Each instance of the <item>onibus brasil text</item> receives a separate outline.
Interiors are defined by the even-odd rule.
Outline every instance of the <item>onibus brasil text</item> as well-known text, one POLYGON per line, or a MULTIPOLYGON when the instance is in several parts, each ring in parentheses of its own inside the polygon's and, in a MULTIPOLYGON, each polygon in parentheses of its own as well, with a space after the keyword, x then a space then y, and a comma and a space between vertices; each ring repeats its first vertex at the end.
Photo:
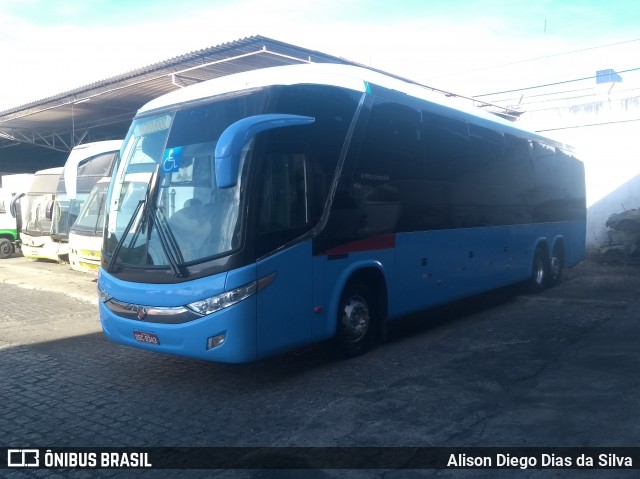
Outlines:
POLYGON ((40 461, 40 465, 49 468, 81 468, 85 467, 120 468, 152 468, 148 453, 134 452, 54 452, 47 450, 43 456, 43 461, 40 461))

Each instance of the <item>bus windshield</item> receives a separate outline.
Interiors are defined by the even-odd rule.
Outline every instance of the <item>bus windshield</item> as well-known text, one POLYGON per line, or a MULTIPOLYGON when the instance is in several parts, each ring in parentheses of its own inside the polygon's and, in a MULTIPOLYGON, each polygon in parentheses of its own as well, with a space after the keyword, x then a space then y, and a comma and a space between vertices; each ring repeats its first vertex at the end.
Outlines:
POLYGON ((45 211, 46 211, 47 205, 52 199, 54 195, 52 194, 28 194, 26 197, 26 205, 23 209, 25 212, 25 220, 23 228, 24 233, 34 236, 48 236, 51 232, 51 220, 47 219, 45 211))
POLYGON ((109 184, 108 182, 98 182, 89 195, 81 211, 71 229, 71 231, 77 232, 80 231, 95 234, 102 231, 104 224, 104 207, 109 184))
POLYGON ((244 158, 251 149, 246 147, 242 156, 237 184, 229 188, 216 187, 214 155, 217 140, 222 132, 235 121, 258 112, 261 101, 260 94, 254 93, 186 109, 174 113, 136 119, 125 142, 122 158, 116 171, 108 198, 107 223, 104 252, 110 262, 133 267, 163 267, 196 263, 229 253, 241 245, 241 211, 244 170, 244 158), (146 172, 154 174, 144 191, 125 187, 127 176, 137 172, 146 172))
MULTIPOLYGON (((68 160, 65 169, 59 179, 53 213, 52 222, 52 237, 57 241, 67 242, 70 230, 81 213, 83 206, 94 186, 100 179, 110 174, 115 160, 118 154, 118 150, 102 152, 84 159, 78 163, 68 160)), ((115 148, 114 141, 96 143, 92 145, 106 145, 101 148, 115 148)), ((80 154, 87 150, 79 149, 80 154)), ((70 156, 74 154, 76 150, 70 156)))
POLYGON ((23 217, 22 220, 23 225, 21 233, 32 236, 47 236, 51 234, 52 222, 48 216, 47 211, 55 198, 56 188, 62 168, 58 168, 35 173, 32 183, 21 207, 23 217))

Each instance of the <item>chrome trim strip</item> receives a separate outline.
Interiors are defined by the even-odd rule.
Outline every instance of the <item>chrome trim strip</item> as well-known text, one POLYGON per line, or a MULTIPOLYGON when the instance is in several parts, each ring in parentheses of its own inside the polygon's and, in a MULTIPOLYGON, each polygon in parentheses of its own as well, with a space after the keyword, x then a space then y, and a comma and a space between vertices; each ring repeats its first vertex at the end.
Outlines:
POLYGON ((103 303, 109 310, 118 316, 128 319, 144 322, 153 323, 178 324, 188 322, 197 319, 203 316, 182 306, 176 307, 158 307, 139 305, 122 302, 112 298, 103 303))

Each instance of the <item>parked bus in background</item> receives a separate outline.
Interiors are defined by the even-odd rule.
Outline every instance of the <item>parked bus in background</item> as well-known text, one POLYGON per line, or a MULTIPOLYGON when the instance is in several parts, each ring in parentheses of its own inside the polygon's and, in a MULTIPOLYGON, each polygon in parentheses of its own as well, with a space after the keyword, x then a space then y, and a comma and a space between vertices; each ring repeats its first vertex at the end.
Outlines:
POLYGON ((11 256, 19 247, 19 230, 22 225, 22 220, 19 207, 15 206, 21 197, 25 195, 28 190, 33 178, 33 174, 26 174, 19 174, 3 175, 0 180, 0 259, 5 259, 11 256))
POLYGON ((110 177, 104 177, 98 181, 89 194, 76 220, 69 230, 69 262, 72 269, 82 272, 90 272, 98 270, 100 263, 100 252, 102 245, 102 237, 104 226, 104 212, 106 196, 110 181, 110 177))
POLYGON ((19 233, 22 253, 25 257, 34 259, 51 258, 57 251, 57 246, 51 239, 52 225, 50 212, 56 194, 58 182, 64 167, 57 167, 38 171, 34 175, 32 182, 26 195, 20 199, 18 204, 22 214, 22 227, 19 233))
POLYGON ((221 362, 245 362, 332 337, 347 357, 364 353, 392 320, 436 305, 526 280, 534 290, 560 282, 562 270, 579 262, 585 254, 585 206, 584 167, 567 146, 524 130, 492 114, 454 104, 445 96, 410 82, 367 69, 341 65, 311 64, 258 70, 211 80, 160 97, 141 107, 130 128, 108 193, 104 245, 98 282, 100 319, 105 334, 115 342, 161 352, 221 362), (143 198, 123 199, 125 178, 142 163, 153 163, 154 173, 143 198))
POLYGON ((8 189, 0 188, 0 259, 5 259, 10 257, 15 251, 15 245, 18 239, 18 234, 16 218, 15 216, 11 214, 10 207, 12 196, 8 189))
POLYGON ((69 232, 79 214, 83 204, 94 186, 100 179, 111 174, 112 168, 123 140, 109 140, 78 145, 71 152, 67 160, 58 184, 52 215, 52 238, 57 247, 56 252, 49 258, 64 262, 69 262, 69 232))
MULTIPOLYGON (((104 227, 106 196, 111 179, 110 175, 98 181, 87 198, 77 219, 70 229, 69 238, 69 261, 72 269, 83 272, 97 272, 100 266, 101 251, 104 227)), ((125 194, 138 200, 144 198, 151 175, 150 173, 131 173, 125 180, 123 187, 125 194)))

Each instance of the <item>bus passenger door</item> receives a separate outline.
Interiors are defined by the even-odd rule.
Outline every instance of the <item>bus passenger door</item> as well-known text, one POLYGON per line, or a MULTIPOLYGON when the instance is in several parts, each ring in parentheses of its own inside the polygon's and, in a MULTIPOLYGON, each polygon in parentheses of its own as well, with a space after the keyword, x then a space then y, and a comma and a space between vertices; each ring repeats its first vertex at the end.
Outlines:
POLYGON ((307 154, 289 144, 278 148, 272 146, 266 154, 261 166, 260 182, 262 191, 259 196, 257 227, 257 240, 258 256, 257 269, 258 279, 265 278, 270 282, 259 291, 257 297, 257 348, 259 357, 310 342, 312 321, 312 253, 311 239, 301 239, 312 226, 310 203, 311 178, 307 154))

